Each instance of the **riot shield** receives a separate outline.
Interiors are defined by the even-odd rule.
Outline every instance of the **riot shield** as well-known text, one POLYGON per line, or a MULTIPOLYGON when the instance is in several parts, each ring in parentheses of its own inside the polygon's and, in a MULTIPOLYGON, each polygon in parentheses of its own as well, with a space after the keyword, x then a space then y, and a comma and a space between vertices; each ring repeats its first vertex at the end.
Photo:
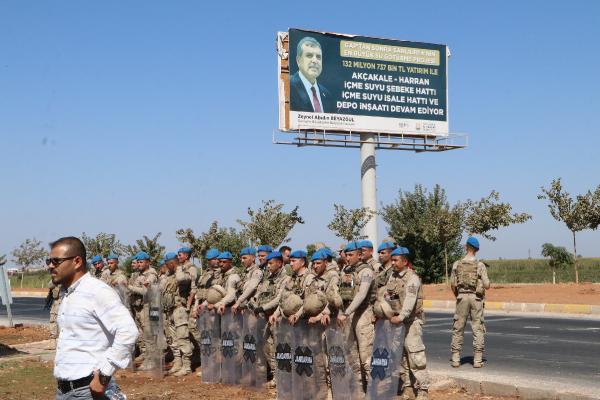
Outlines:
MULTIPOLYGON (((130 295, 128 290, 126 286, 121 285, 117 285, 114 289, 117 293, 122 303, 125 307, 130 314, 131 310, 129 302, 130 295)), ((134 361, 135 355, 135 346, 134 346, 131 353, 131 357, 130 362, 127 368, 132 371, 135 371, 135 365, 134 361)))
POLYGON ((266 382, 266 361, 262 350, 264 347, 264 341, 262 333, 265 328, 265 321, 264 317, 258 317, 252 312, 246 311, 243 314, 242 345, 242 372, 240 382, 243 386, 251 388, 263 388, 266 382))
POLYGON ((198 317, 197 323, 201 338, 200 346, 202 371, 201 378, 202 383, 219 383, 221 379, 221 375, 220 326, 220 318, 215 311, 204 310, 198 317))
POLYGON ((378 320, 375 325, 375 332, 373 350, 371 362, 371 374, 367 392, 367 399, 371 399, 394 398, 397 394, 399 386, 400 376, 399 377, 404 341, 404 324, 393 324, 386 320, 378 320))
POLYGON ((243 321, 241 314, 233 314, 228 306, 221 317, 221 375, 222 383, 233 385, 240 383, 242 362, 242 338, 243 321))
POLYGON ((148 343, 151 343, 151 348, 146 348, 146 357, 145 362, 147 366, 146 370, 156 378, 162 378, 164 375, 164 357, 163 352, 166 347, 166 341, 164 331, 163 311, 161 301, 161 294, 159 284, 152 284, 147 290, 145 298, 146 306, 149 313, 149 322, 150 328, 147 332, 148 336, 148 343))
POLYGON ((275 353, 276 369, 275 374, 277 385, 277 399, 290 399, 292 396, 292 366, 293 362, 294 334, 293 327, 289 325, 288 321, 286 319, 282 319, 275 328, 275 353))
POLYGON ((324 354, 322 350, 322 340, 323 328, 321 324, 308 324, 305 319, 300 319, 294 327, 295 340, 293 350, 293 369, 292 398, 295 400, 306 400, 327 398, 327 392, 325 362, 324 354))
MULTIPOLYGON (((355 379, 349 362, 350 356, 350 350, 343 329, 335 324, 333 324, 326 330, 326 342, 328 361, 328 365, 332 391, 332 400, 347 400, 352 399, 352 394, 358 392, 358 383, 355 379)), ((362 387, 360 391, 362 394, 362 387)))

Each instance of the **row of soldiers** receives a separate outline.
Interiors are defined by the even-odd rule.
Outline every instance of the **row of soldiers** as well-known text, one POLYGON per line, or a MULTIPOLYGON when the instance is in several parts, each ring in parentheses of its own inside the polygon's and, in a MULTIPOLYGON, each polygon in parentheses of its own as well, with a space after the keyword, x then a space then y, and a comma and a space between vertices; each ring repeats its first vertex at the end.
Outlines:
MULTIPOLYGON (((150 286, 158 282, 161 291, 165 335, 174 355, 174 363, 168 373, 179 376, 191 373, 191 358, 201 339, 195 320, 204 312, 223 314, 228 307, 232 313, 251 312, 269 321, 263 333, 264 357, 267 361, 268 386, 274 387, 276 370, 274 326, 284 318, 293 326, 302 318, 310 324, 339 325, 347 334, 355 380, 365 392, 370 378, 375 320, 382 319, 404 326, 404 346, 401 365, 402 394, 407 398, 413 391, 419 399, 427 399, 429 384, 422 327, 424 322, 422 281, 412 267, 410 250, 385 240, 377 249, 378 261, 374 256, 374 246, 369 240, 348 243, 340 249, 338 257, 323 244, 310 258, 304 250, 292 251, 287 245, 276 251, 265 245, 240 251, 242 270, 233 267, 233 256, 230 252, 211 249, 205 254, 206 266, 201 275, 191 260, 191 248, 183 247, 176 253, 167 253, 158 272, 150 265, 150 256, 142 251, 132 261, 133 275, 128 279, 118 267, 118 256, 111 254, 107 259, 108 268, 104 266, 101 257, 94 257, 90 273, 123 293, 141 333, 139 342, 141 369, 149 368, 145 358, 148 348, 153 345, 146 333, 150 328, 148 304, 144 299, 150 286)), ((452 266, 451 285, 458 301, 453 326, 451 366, 459 368, 465 323, 471 317, 474 340, 474 368, 483 366, 484 335, 483 298, 489 283, 485 266, 475 258, 480 243, 471 236, 465 246, 467 255, 452 266)), ((329 377, 323 376, 319 383, 326 387, 329 377)))

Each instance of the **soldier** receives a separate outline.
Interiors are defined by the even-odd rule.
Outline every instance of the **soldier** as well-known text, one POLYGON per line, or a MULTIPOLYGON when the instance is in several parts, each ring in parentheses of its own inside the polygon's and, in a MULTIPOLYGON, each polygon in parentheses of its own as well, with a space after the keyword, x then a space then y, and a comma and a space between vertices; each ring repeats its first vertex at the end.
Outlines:
MULTIPOLYGON (((283 272, 283 258, 279 252, 271 252, 266 257, 268 270, 258 287, 255 294, 252 299, 248 304, 249 310, 254 312, 257 316, 262 314, 266 320, 275 312, 284 289, 290 277, 283 272)), ((267 378, 268 382, 267 387, 272 389, 276 386, 274 378, 274 373, 276 369, 273 332, 269 324, 265 324, 265 328, 262 333, 265 345, 263 349, 264 357, 267 361, 267 378)))
MULTIPOLYGON (((127 289, 129 300, 129 309, 132 316, 135 322, 139 333, 136 342, 136 347, 139 352, 137 358, 135 358, 135 362, 139 362, 143 361, 144 356, 145 352, 145 347, 143 337, 143 332, 141 324, 138 322, 142 319, 137 317, 137 312, 136 310, 140 309, 141 303, 140 306, 136 305, 140 302, 139 296, 128 290, 127 289)), ((133 285, 136 281, 139 275, 138 267, 137 262, 137 254, 132 257, 131 264, 131 274, 128 280, 128 284, 127 288, 131 285, 133 285)))
POLYGON ((346 245, 342 244, 339 249, 338 252, 337 264, 340 271, 347 265, 347 259, 345 253, 345 249, 346 245))
POLYGON ((279 248, 279 252, 282 254, 285 273, 291 276, 293 272, 292 269, 290 261, 290 255, 292 250, 289 246, 285 245, 279 248))
POLYGON ((61 296, 61 292, 62 284, 54 284, 51 279, 48 285, 49 291, 48 296, 52 302, 50 308, 50 321, 49 319, 50 327, 50 343, 47 348, 49 350, 54 350, 56 347, 56 340, 58 336, 57 318, 58 314, 58 310, 60 305, 61 296))
POLYGON ((403 384, 402 394, 404 399, 409 399, 414 386, 417 390, 417 400, 428 400, 428 390, 430 381, 426 366, 425 348, 422 338, 422 327, 424 319, 423 304, 423 291, 420 278, 413 270, 409 269, 409 250, 403 247, 398 247, 391 254, 392 269, 393 271, 385 285, 378 291, 377 300, 374 306, 374 313, 377 318, 388 319, 394 324, 404 323, 404 346, 401 363, 400 374, 403 384))
POLYGON ((106 283, 109 272, 105 265, 103 260, 100 255, 95 255, 91 261, 92 267, 89 271, 90 275, 99 279, 100 279, 106 283))
POLYGON ((377 289, 383 287, 387 282, 392 272, 393 272, 391 260, 391 255, 392 251, 396 249, 397 246, 393 243, 388 241, 385 241, 378 247, 379 261, 381 265, 381 271, 377 274, 376 283, 377 289))
POLYGON ((242 265, 246 272, 241 284, 241 291, 235 303, 232 307, 232 311, 235 313, 239 309, 245 309, 247 304, 247 300, 251 298, 254 294, 263 277, 263 271, 255 264, 256 252, 254 248, 248 248, 241 249, 240 256, 242 265))
POLYGON ((490 283, 485 265, 476 258, 476 254, 479 250, 479 241, 474 237, 469 237, 465 245, 467 256, 453 264, 451 275, 451 287, 456 299, 456 309, 454 318, 451 348, 452 354, 451 365, 457 369, 460 365, 460 355, 464 338, 464 328, 470 315, 473 335, 473 345, 474 351, 473 368, 479 368, 483 367, 483 356, 485 336, 484 307, 485 290, 490 288, 490 283))
POLYGON ((281 296, 278 307, 268 320, 272 324, 281 319, 282 316, 288 319, 293 326, 302 315, 302 306, 304 297, 305 283, 310 273, 307 267, 307 253, 302 250, 297 250, 290 254, 291 270, 292 270, 290 278, 287 282, 281 296))
POLYGON ((257 248, 257 250, 258 264, 260 269, 264 272, 266 271, 267 263, 267 257, 273 250, 271 246, 267 245, 262 245, 257 248))
POLYGON ((372 352, 374 336, 374 327, 372 323, 372 311, 371 302, 375 295, 374 274, 373 268, 362 261, 362 246, 357 242, 350 242, 345 249, 348 264, 342 271, 339 291, 345 310, 337 316, 338 324, 344 326, 347 331, 347 340, 350 344, 353 361, 352 366, 356 380, 362 383, 363 391, 366 391, 371 369, 370 362, 372 352))
POLYGON ((127 286, 128 284, 127 278, 123 272, 119 268, 119 264, 118 257, 115 253, 110 253, 107 258, 108 270, 109 272, 106 279, 106 283, 116 289, 120 286, 127 286))
POLYGON ((225 307, 230 307, 235 303, 237 290, 240 285, 241 279, 239 275, 233 267, 232 262, 232 254, 228 250, 219 255, 218 259, 219 259, 222 278, 225 294, 223 298, 214 305, 218 313, 223 315, 225 311, 225 307))
POLYGON ((362 261, 367 264, 371 266, 374 271, 376 275, 381 271, 382 267, 381 263, 373 258, 373 250, 374 248, 372 242, 368 240, 363 240, 358 243, 362 250, 362 261))
POLYGON ((197 318, 198 314, 203 311, 205 300, 206 302, 208 289, 213 285, 213 281, 220 279, 220 272, 218 256, 220 255, 220 251, 213 248, 207 251, 205 257, 207 261, 207 269, 202 275, 199 281, 196 296, 193 314, 193 318, 197 318))
POLYGON ((168 270, 163 289, 163 308, 168 318, 166 321, 166 333, 171 336, 170 340, 174 358, 174 364, 167 373, 176 376, 183 376, 191 373, 191 359, 193 347, 190 340, 188 323, 189 319, 187 306, 189 294, 191 286, 191 275, 179 261, 176 253, 171 252, 165 255, 165 264, 168 270))
POLYGON ((135 312, 135 319, 143 334, 143 348, 141 349, 141 358, 145 359, 139 369, 143 370, 147 369, 151 366, 146 362, 145 355, 146 352, 152 344, 149 338, 151 337, 151 329, 149 317, 149 304, 143 301, 149 286, 157 282, 157 273, 150 265, 150 256, 144 252, 140 252, 136 255, 138 271, 138 274, 134 282, 128 285, 128 290, 132 293, 133 301, 132 306, 135 312))
POLYGON ((191 312, 197 292, 198 274, 198 270, 191 260, 192 249, 185 246, 178 250, 178 259, 182 267, 182 269, 190 274, 191 282, 191 288, 189 297, 187 300, 187 308, 189 315, 188 327, 195 342, 193 347, 198 348, 198 344, 200 339, 200 333, 197 327, 197 317, 191 312))

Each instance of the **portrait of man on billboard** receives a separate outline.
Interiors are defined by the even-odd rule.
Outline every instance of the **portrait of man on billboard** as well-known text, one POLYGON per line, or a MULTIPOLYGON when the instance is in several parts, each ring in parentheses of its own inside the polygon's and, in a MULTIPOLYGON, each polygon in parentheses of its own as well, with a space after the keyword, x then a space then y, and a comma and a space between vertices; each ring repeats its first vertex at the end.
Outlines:
POLYGON ((299 41, 297 46, 296 63, 299 70, 290 77, 290 109, 294 111, 299 111, 321 113, 330 113, 335 112, 335 101, 329 91, 318 80, 323 68, 323 53, 320 43, 312 37, 306 36, 299 41))

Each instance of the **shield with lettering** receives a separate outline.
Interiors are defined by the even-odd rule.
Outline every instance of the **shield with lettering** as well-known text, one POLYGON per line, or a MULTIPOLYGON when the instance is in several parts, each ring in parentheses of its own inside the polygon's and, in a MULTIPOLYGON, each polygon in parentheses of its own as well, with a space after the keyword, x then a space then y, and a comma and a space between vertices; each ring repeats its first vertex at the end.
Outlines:
POLYGON ((310 324, 304 319, 300 319, 294 327, 295 341, 293 349, 293 372, 292 376, 293 382, 293 399, 298 400, 321 399, 327 398, 326 370, 325 365, 326 361, 322 346, 322 340, 324 332, 323 326, 320 323, 310 324))
POLYGON ((397 395, 400 379, 400 366, 402 357, 404 341, 404 324, 393 324, 386 320, 380 320, 376 321, 373 349, 371 360, 371 369, 367 393, 367 398, 372 399, 393 398, 397 395))
POLYGON ((351 355, 348 342, 344 333, 343 329, 335 324, 331 324, 326 331, 326 339, 327 357, 331 382, 333 400, 351 400, 354 393, 361 393, 364 397, 360 383, 355 380, 350 364, 350 359, 351 355))
POLYGON ((275 374, 277 381, 277 399, 288 399, 292 398, 292 379, 294 340, 294 333, 293 328, 286 319, 282 319, 275 328, 275 354, 276 370, 275 374))
POLYGON ((242 353, 241 362, 242 372, 240 382, 243 386, 251 388, 263 388, 266 382, 266 365, 263 352, 264 342, 262 333, 266 326, 266 320, 262 317, 258 317, 252 312, 244 311, 243 316, 242 341, 242 353))
POLYGON ((148 312, 148 317, 149 329, 145 330, 146 339, 152 344, 146 351, 144 362, 145 366, 144 370, 148 372, 156 378, 163 378, 164 374, 164 350, 166 347, 166 340, 164 331, 163 310, 161 300, 161 292, 158 284, 153 284, 148 287, 144 299, 144 305, 143 312, 148 312))
POLYGON ((243 324, 241 314, 233 314, 228 306, 221 318, 221 375, 222 383, 234 385, 240 383, 242 368, 242 358, 243 354, 242 347, 243 340, 242 331, 243 324))
POLYGON ((221 337, 220 316, 214 311, 204 310, 199 316, 197 320, 197 324, 200 336, 201 372, 201 379, 202 383, 219 383, 221 380, 221 356, 222 352, 221 347, 221 337))

